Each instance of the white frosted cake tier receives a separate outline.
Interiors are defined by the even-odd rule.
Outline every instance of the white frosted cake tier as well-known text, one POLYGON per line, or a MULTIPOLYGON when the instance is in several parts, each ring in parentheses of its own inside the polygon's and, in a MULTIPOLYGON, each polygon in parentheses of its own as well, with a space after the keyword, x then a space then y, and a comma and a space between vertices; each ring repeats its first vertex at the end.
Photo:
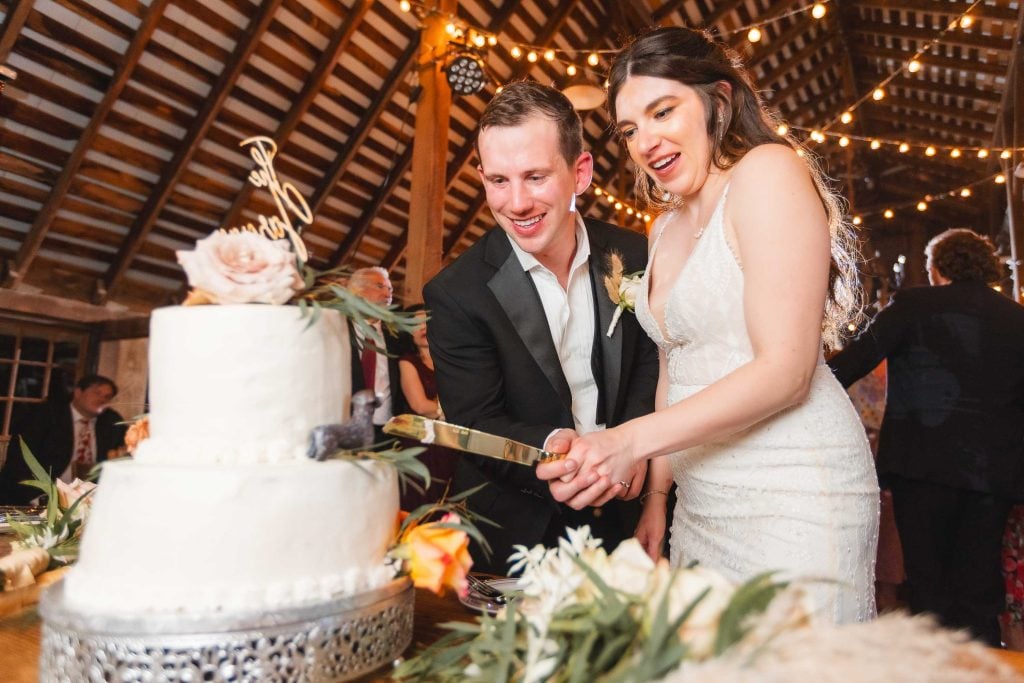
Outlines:
POLYGON ((303 318, 297 306, 238 305, 171 307, 154 310, 150 325, 149 371, 150 438, 140 444, 135 455, 138 462, 188 464, 237 463, 272 463, 304 460, 312 427, 341 421, 351 388, 347 360, 350 354, 347 323, 337 311, 324 311, 313 325, 309 316, 303 318))
POLYGON ((196 614, 249 612, 294 606, 368 590, 391 580, 395 574, 385 563, 385 555, 397 528, 398 492, 395 468, 374 462, 310 461, 269 465, 195 466, 187 467, 127 461, 105 463, 77 564, 67 573, 65 593, 68 606, 86 613, 115 614, 155 612, 196 614))

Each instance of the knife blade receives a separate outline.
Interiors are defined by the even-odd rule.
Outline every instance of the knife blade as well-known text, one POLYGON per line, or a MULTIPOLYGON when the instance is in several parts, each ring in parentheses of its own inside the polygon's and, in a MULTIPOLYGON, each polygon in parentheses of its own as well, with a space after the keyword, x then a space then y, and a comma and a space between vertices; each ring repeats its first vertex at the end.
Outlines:
POLYGON ((433 444, 528 466, 561 458, 566 454, 550 452, 500 436, 412 414, 402 414, 389 419, 382 429, 386 434, 413 439, 425 444, 433 444))

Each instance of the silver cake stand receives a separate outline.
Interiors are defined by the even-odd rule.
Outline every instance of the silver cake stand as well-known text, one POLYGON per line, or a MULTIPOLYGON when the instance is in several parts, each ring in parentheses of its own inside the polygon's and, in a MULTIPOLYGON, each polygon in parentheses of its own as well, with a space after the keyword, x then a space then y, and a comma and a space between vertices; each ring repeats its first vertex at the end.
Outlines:
POLYGON ((67 608, 62 581, 44 590, 38 609, 43 618, 40 669, 41 682, 198 682, 203 681, 315 683, 351 680, 393 661, 409 646, 412 636, 414 591, 408 578, 399 578, 377 589, 349 597, 268 613, 195 617, 164 615, 140 617, 89 616, 67 608))

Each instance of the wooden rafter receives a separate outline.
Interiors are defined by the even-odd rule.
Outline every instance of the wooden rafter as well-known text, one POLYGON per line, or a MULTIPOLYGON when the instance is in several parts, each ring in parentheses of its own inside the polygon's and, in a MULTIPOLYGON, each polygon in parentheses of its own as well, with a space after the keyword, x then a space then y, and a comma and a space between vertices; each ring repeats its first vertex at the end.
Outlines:
MULTIPOLYGON (((910 41, 916 41, 923 47, 937 36, 942 28, 922 28, 858 19, 852 23, 851 30, 856 33, 874 36, 885 36, 910 41)), ((940 44, 979 49, 985 51, 991 50, 1008 53, 1012 51, 1012 40, 1008 38, 1003 38, 959 31, 949 31, 943 37, 940 44)))
POLYGON ((155 0, 147 9, 144 17, 111 78, 104 95, 71 152, 50 192, 46 202, 39 211, 19 249, 5 285, 11 287, 23 280, 36 256, 85 157, 125 87, 161 18, 168 0, 155 0))
POLYGON ((356 127, 350 134, 345 144, 326 173, 324 179, 313 192, 309 203, 310 209, 315 215, 326 201, 369 135, 387 103, 391 100, 409 69, 419 48, 420 34, 416 33, 385 80, 380 89, 356 127))
POLYGON ((228 96, 244 69, 283 0, 265 0, 237 42, 228 63, 212 87, 202 108, 196 115, 189 129, 163 173, 161 178, 148 197, 146 203, 132 224, 115 258, 104 279, 104 288, 98 293, 96 303, 105 303, 110 293, 127 271, 199 147, 199 142, 205 138, 228 96))
POLYGON ((33 8, 35 0, 19 0, 13 3, 13 9, 9 10, 0 28, 0 64, 4 63, 12 50, 21 30, 33 8))
MULTIPOLYGON (((356 31, 372 4, 372 0, 359 0, 358 5, 351 10, 333 34, 328 45, 322 51, 314 68, 304 82, 301 92, 272 136, 277 143, 279 155, 289 138, 333 71, 356 31)), ((226 228, 236 225, 245 206, 255 189, 252 184, 246 183, 239 192, 220 224, 226 228)))

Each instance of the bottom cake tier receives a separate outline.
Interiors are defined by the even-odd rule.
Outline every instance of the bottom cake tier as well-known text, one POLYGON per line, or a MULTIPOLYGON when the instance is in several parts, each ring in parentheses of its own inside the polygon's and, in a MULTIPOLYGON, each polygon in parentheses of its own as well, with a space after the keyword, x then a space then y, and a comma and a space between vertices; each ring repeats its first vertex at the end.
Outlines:
POLYGON ((283 464, 190 466, 115 461, 105 464, 77 562, 65 579, 64 599, 69 607, 84 614, 110 615, 247 613, 262 610, 276 610, 357 594, 388 582, 395 574, 384 560, 397 528, 398 500, 397 477, 393 467, 374 462, 310 461, 283 464))

